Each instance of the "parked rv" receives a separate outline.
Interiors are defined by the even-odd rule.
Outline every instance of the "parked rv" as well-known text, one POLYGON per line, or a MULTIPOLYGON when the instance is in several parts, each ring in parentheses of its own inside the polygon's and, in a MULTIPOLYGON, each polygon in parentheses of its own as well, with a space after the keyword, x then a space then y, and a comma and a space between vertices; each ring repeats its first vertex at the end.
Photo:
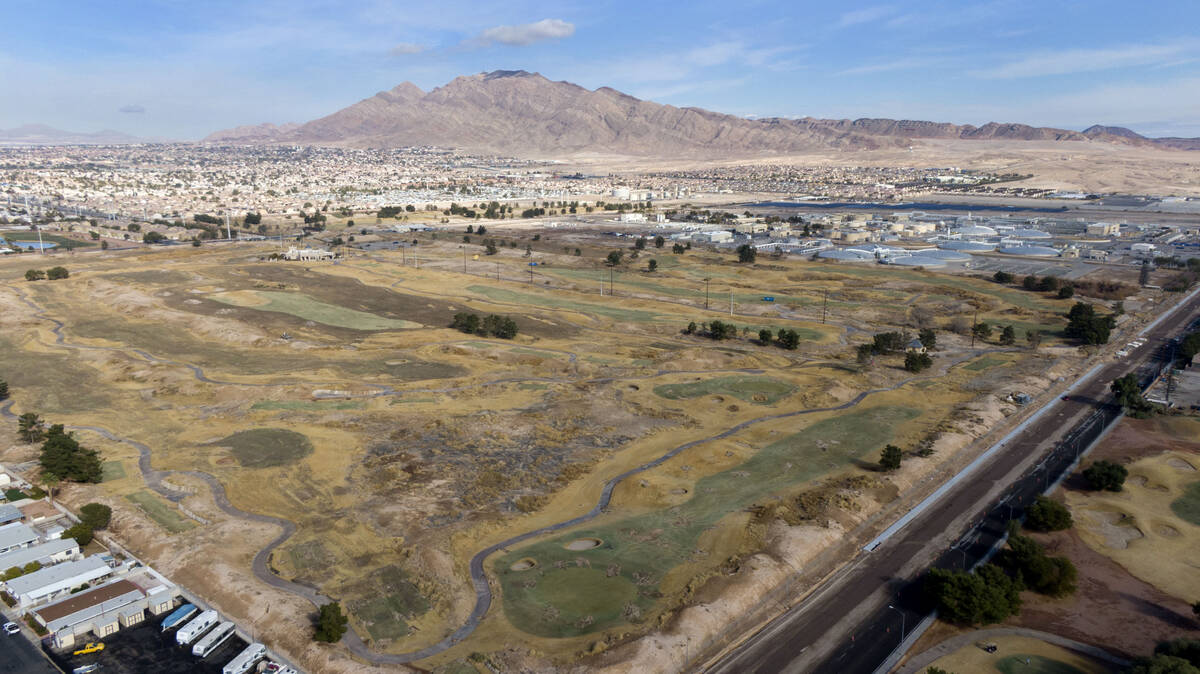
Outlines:
POLYGON ((176 640, 179 645, 186 645, 190 643, 218 622, 219 618, 219 614, 214 610, 207 610, 194 619, 179 630, 176 635, 176 640))

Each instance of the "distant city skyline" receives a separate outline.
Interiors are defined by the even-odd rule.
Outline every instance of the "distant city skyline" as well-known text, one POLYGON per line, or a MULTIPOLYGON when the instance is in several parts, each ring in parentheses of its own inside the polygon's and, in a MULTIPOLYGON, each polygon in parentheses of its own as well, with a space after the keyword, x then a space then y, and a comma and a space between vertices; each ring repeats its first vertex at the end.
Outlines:
POLYGON ((1200 136, 1200 39, 1194 36, 1200 5, 1184 0, 1131 5, 1108 0, 1045 3, 1028 0, 891 2, 887 3, 747 2, 644 3, 567 0, 553 3, 518 0, 486 6, 455 0, 412 2, 316 0, 182 3, 171 0, 112 2, 8 0, 0 33, 0 68, 10 100, 0 110, 0 129, 35 123, 81 132, 112 129, 144 137, 194 140, 216 130, 244 124, 302 122, 318 118, 407 80, 428 91, 458 76, 499 69, 524 69, 591 88, 608 86, 645 99, 745 116, 890 117, 979 125, 991 121, 1080 129, 1093 124, 1122 125, 1149 136, 1200 136))

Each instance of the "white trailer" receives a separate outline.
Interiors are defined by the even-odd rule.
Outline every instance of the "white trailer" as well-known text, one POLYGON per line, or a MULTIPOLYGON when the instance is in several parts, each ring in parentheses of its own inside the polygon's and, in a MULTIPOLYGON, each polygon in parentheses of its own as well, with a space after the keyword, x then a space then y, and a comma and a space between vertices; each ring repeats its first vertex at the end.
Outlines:
POLYGON ((206 610, 179 630, 176 635, 178 645, 186 645, 190 643, 219 621, 219 614, 214 610, 206 610))
POLYGON ((193 646, 193 655, 203 658, 206 657, 214 651, 230 637, 234 631, 235 625, 231 620, 222 622, 193 646))
POLYGON ((265 657, 267 649, 262 643, 252 643, 227 664, 223 667, 222 674, 244 674, 248 671, 260 660, 265 657))

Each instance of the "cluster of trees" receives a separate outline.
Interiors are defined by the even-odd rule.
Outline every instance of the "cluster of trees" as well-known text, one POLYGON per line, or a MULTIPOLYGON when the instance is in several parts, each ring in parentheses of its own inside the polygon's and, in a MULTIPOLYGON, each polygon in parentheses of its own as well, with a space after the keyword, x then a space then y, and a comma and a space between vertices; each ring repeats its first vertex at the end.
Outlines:
POLYGON ((1179 360, 1185 365, 1190 365, 1197 353, 1200 353, 1200 331, 1194 331, 1185 336, 1181 341, 1179 347, 1179 360))
POLYGON ((112 511, 109 506, 98 503, 90 503, 83 506, 80 510, 80 522, 67 529, 63 535, 69 538, 73 538, 82 546, 86 546, 93 539, 95 531, 107 528, 111 520, 112 511))
POLYGON ((35 413, 24 413, 18 419, 18 435, 22 442, 30 444, 40 442, 44 435, 44 424, 39 415, 35 413))
POLYGON ((797 330, 785 328, 781 328, 773 335, 769 329, 764 328, 759 330, 759 340, 761 344, 768 345, 773 342, 781 348, 789 350, 797 350, 801 338, 797 330))
POLYGON ((932 358, 926 353, 914 351, 906 353, 904 364, 904 369, 909 372, 916 373, 922 371, 931 367, 933 363, 932 358))
MULTIPOLYGON (((1056 293, 1058 298, 1065 299, 1072 297, 1075 292, 1075 287, 1071 284, 1051 275, 1039 278, 1033 274, 1023 277, 1020 286, 1026 290, 1030 291, 1051 292, 1056 293)), ((1013 274, 1003 271, 997 271, 993 276, 994 281, 1001 284, 1013 284, 1017 280, 1013 274)))
MULTIPOLYGON (((875 355, 887 355, 904 351, 911 340, 911 334, 900 332, 890 331, 875 334, 871 342, 860 345, 857 349, 857 359, 859 363, 867 363, 875 355)), ((911 372, 918 372, 932 366, 932 358, 926 353, 914 351, 906 354, 904 368, 911 372)), ((935 348, 937 343, 936 333, 930 327, 919 330, 918 339, 927 350, 935 348)))
POLYGON ((1115 326, 1115 319, 1110 315, 1101 315, 1097 314, 1093 305, 1083 302, 1076 302, 1067 314, 1068 324, 1063 332, 1067 337, 1081 340, 1084 344, 1093 345, 1104 344, 1108 342, 1112 328, 1115 326))
POLYGON ((1027 589, 1047 596, 1062 597, 1075 592, 1078 573, 1073 564, 1067 558, 1048 556, 1041 545, 1032 539, 1018 533, 1013 526, 1005 549, 1000 552, 995 563, 988 563, 971 572, 955 570, 932 569, 927 572, 923 584, 923 593, 926 599, 938 609, 939 617, 951 622, 963 625, 984 625, 1000 622, 1008 617, 1019 613, 1021 605, 1020 592, 1027 589))
POLYGON ((64 267, 60 266, 56 266, 46 270, 28 269, 24 275, 26 281, 36 281, 45 279, 52 280, 59 280, 69 278, 69 271, 64 267))
POLYGON ((319 642, 330 643, 335 643, 341 640, 348 628, 348 618, 344 615, 338 601, 323 605, 319 608, 315 624, 314 639, 319 642))
POLYGON ((98 483, 102 480, 102 470, 99 455, 96 451, 82 447, 72 434, 66 432, 61 424, 54 424, 45 431, 45 437, 39 458, 39 463, 44 475, 51 475, 61 479, 77 482, 98 483))
POLYGON ((42 566, 39 562, 33 561, 21 567, 14 566, 9 568, 0 576, 0 580, 7 581, 12 580, 21 576, 40 570, 42 566))
MULTIPOLYGON (((1126 670, 1126 674, 1200 674, 1200 639, 1183 638, 1159 643, 1155 648, 1152 656, 1135 659, 1130 668, 1126 670)), ((1200 609, 1195 612, 1200 616, 1200 609)))
POLYGON ((0 378, 0 401, 6 400, 9 396, 9 390, 8 383, 4 380, 0 378))
POLYGON ((739 263, 753 263, 756 261, 757 253, 757 249, 753 246, 749 244, 741 244, 736 250, 738 257, 739 263))
POLYGON ((405 212, 415 212, 415 207, 410 204, 404 207, 398 206, 388 206, 382 207, 378 210, 376 215, 378 219, 391 218, 400 219, 405 212))
MULTIPOLYGON (((143 237, 143 243, 150 244, 158 244, 167 241, 167 237, 161 233, 152 231, 144 234, 143 237)), ((200 239, 196 239, 197 244, 200 239)))
POLYGON ((1107 491, 1118 492, 1122 491, 1124 482, 1128 475, 1127 469, 1122 465, 1106 460, 1097 460, 1081 473, 1089 488, 1096 491, 1107 491))
POLYGON ((699 326, 694 322, 690 322, 683 332, 686 334, 700 334, 714 340, 719 341, 726 339, 736 338, 738 334, 738 329, 736 325, 715 319, 709 322, 699 324, 699 326))
POLYGON ((482 336, 491 336, 503 339, 512 339, 518 334, 518 327, 515 321, 509 317, 490 314, 481 319, 476 313, 462 312, 455 315, 450 326, 452 328, 468 334, 474 334, 482 336))
POLYGON ((1034 531, 1045 532, 1065 530, 1073 526, 1073 520, 1068 508, 1063 504, 1043 496, 1038 495, 1032 506, 1028 509, 1025 523, 1025 527, 1034 531))
POLYGON ((923 594, 938 610, 939 617, 949 622, 965 625, 983 625, 997 623, 1019 613, 1021 604, 1020 592, 1022 587, 998 565, 988 563, 971 572, 955 570, 930 569, 923 580, 923 594))
POLYGON ((1115 395, 1117 401, 1132 418, 1146 418, 1158 411, 1159 407, 1149 402, 1143 397, 1141 388, 1135 373, 1128 373, 1113 381, 1110 388, 1115 395))
POLYGON ((897 446, 889 444, 883 448, 879 462, 880 469, 887 472, 895 471, 900 468, 902 460, 902 450, 897 446))
POLYGON ((1077 570, 1071 561, 1065 557, 1055 557, 1047 555, 1043 546, 1035 540, 1011 531, 1006 548, 997 555, 998 564, 1008 572, 1023 588, 1051 597, 1062 597, 1070 595, 1076 590, 1077 570))
POLYGON ((486 234, 487 230, 486 226, 480 225, 476 230, 472 225, 468 225, 465 232, 469 234, 474 233, 481 235, 486 234))

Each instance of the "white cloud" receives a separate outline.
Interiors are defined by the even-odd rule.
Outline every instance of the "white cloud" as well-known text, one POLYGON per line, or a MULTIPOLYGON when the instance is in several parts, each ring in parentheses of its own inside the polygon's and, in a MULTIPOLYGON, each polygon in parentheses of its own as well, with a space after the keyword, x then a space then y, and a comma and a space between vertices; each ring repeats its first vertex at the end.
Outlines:
POLYGON ((840 71, 838 75, 865 75, 928 67, 937 62, 927 58, 904 58, 872 64, 868 64, 850 68, 840 71))
POLYGON ((146 111, 145 107, 138 105, 126 105, 119 108, 119 112, 129 114, 144 114, 146 111))
POLYGON ((1179 60, 1181 56, 1196 51, 1197 44, 1180 42, 1171 44, 1150 44, 1098 49, 1073 49, 1041 52, 995 67, 976 71, 974 74, 980 77, 996 79, 1007 79, 1092 72, 1125 67, 1157 65, 1179 60))
POLYGON ((402 42, 395 45, 389 50, 389 54, 393 56, 401 56, 417 54, 426 50, 425 46, 413 43, 402 42))
POLYGON ((557 19, 545 19, 536 22, 518 25, 502 25, 486 29, 474 40, 478 44, 484 45, 496 43, 512 46, 524 46, 544 41, 561 39, 572 36, 576 30, 574 24, 557 19))
POLYGON ((894 9, 889 6, 875 6, 852 11, 844 13, 840 16, 836 24, 837 27, 843 28, 878 21, 890 16, 894 13, 894 9))

